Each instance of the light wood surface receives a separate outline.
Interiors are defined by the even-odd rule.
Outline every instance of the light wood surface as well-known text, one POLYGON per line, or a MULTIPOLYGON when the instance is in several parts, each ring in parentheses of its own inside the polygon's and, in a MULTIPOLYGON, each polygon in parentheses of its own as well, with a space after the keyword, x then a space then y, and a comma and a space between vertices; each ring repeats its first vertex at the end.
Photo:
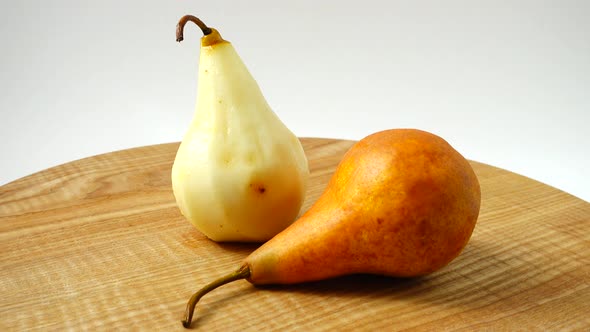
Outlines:
MULTIPOLYGON (((1 331, 56 330, 183 330, 180 321, 187 301, 191 294, 206 283, 233 270, 258 245, 246 244, 218 244, 206 239, 181 216, 175 204, 170 182, 170 171, 178 144, 171 143, 104 154, 55 167, 0 187, 0 253, 1 331)), ((590 330, 590 203, 530 179, 473 161, 482 189, 482 205, 479 220, 470 242, 462 254, 447 267, 431 275, 415 279, 400 279, 363 275, 290 286, 255 287, 244 280, 220 288, 204 297, 197 307, 193 327, 205 330, 293 331, 464 330, 590 330)), ((310 162, 312 178, 304 210, 320 195, 344 152, 353 144, 349 141, 303 138, 303 143, 310 162)))

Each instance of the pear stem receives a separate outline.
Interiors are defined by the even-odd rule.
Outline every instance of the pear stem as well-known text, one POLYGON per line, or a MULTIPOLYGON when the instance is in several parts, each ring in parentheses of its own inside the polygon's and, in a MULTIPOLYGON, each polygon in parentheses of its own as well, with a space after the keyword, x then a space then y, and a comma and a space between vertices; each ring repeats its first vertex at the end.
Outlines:
POLYGON ((236 271, 230 274, 220 278, 208 284, 192 295, 187 304, 185 314, 182 323, 185 328, 189 328, 191 324, 194 311, 197 303, 200 299, 202 297, 209 292, 221 286, 234 281, 242 279, 246 279, 250 277, 251 273, 249 266, 245 264, 236 271))
POLYGON ((198 18, 192 15, 184 15, 179 21, 177 25, 176 32, 176 41, 180 43, 183 39, 183 35, 184 27, 188 21, 195 23, 202 31, 204 35, 208 35, 212 33, 212 29, 210 28, 198 18))

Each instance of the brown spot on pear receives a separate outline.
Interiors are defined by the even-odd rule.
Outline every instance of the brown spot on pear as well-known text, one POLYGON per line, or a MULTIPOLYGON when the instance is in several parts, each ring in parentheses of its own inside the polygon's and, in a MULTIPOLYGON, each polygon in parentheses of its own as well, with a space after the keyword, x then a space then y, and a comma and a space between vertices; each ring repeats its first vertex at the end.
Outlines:
POLYGON ((261 182, 252 182, 254 183, 250 183, 249 188, 256 194, 262 195, 263 194, 266 192, 266 188, 264 184, 261 182))

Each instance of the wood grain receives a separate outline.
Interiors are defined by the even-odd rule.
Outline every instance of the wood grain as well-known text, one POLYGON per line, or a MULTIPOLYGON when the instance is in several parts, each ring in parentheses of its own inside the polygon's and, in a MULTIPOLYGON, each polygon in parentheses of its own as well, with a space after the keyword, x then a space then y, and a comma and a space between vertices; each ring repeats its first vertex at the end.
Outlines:
MULTIPOLYGON (((233 270, 257 245, 212 243, 181 217, 174 201, 169 176, 178 143, 173 143, 114 152, 69 163, 29 176, 0 187, 0 290, 2 295, 0 331, 57 330, 183 330, 180 321, 188 296, 207 282, 233 270)), ((482 187, 482 206, 479 220, 471 240, 463 253, 446 268, 429 276, 415 279, 400 279, 362 275, 291 286, 255 287, 244 281, 234 282, 207 295, 197 306, 195 327, 210 330, 284 331, 463 330, 590 330, 590 203, 546 185, 501 169, 472 162, 482 187)), ((310 162, 312 178, 304 210, 320 195, 341 157, 354 142, 309 138, 302 140, 310 162)))

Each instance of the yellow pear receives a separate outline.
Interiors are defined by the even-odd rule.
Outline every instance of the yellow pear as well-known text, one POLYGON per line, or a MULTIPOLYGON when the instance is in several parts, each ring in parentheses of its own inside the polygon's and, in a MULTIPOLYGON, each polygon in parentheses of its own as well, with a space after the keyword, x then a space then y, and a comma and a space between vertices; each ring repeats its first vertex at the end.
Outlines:
POLYGON ((261 242, 269 239, 291 224, 296 218, 304 200, 309 174, 308 163, 300 141, 284 124, 271 109, 257 84, 231 43, 223 39, 217 30, 208 27, 196 17, 188 15, 181 18, 177 27, 177 40, 182 41, 184 25, 188 22, 195 22, 205 34, 201 40, 196 110, 190 126, 179 147, 172 169, 172 185, 177 204, 182 214, 209 238, 215 241, 261 242))

